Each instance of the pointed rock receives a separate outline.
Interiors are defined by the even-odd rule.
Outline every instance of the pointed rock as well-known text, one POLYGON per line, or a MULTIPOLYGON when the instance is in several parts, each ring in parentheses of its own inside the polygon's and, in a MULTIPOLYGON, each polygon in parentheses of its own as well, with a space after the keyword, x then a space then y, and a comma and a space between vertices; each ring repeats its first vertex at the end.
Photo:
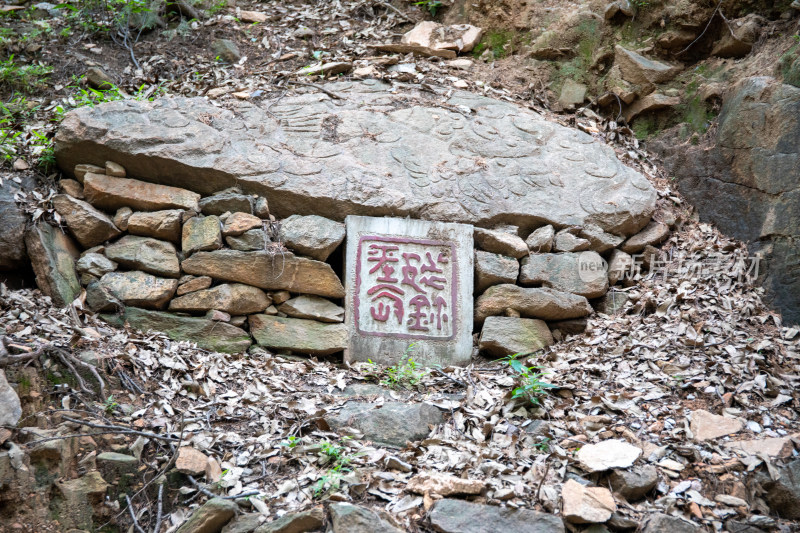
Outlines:
POLYGON ((169 311, 204 312, 211 310, 218 310, 234 315, 245 315, 263 312, 271 303, 271 299, 260 289, 246 284, 222 284, 212 288, 195 291, 171 300, 169 307, 169 311))
POLYGON ((502 231, 490 230, 479 228, 474 228, 474 239, 479 248, 485 251, 516 258, 524 257, 528 255, 529 251, 527 244, 517 235, 502 231))
POLYGON ((344 321, 344 309, 332 302, 321 297, 309 295, 301 295, 285 302, 278 307, 278 311, 284 313, 290 317, 312 319, 329 323, 338 323, 344 321))
POLYGON ((562 514, 568 522, 580 524, 587 523, 602 523, 608 521, 617 508, 613 496, 608 489, 600 487, 585 487, 573 479, 568 479, 562 488, 562 514))
POLYGON ((84 248, 90 248, 120 235, 121 231, 117 228, 109 217, 88 203, 65 194, 55 196, 52 200, 54 208, 65 220, 71 232, 84 248))
POLYGON ((475 322, 481 324, 489 316, 503 315, 507 309, 512 309, 520 313, 524 317, 553 321, 584 317, 589 315, 593 310, 585 297, 548 288, 527 288, 509 284, 494 285, 488 289, 476 300, 474 314, 475 322))
POLYGON ((56 306, 63 307, 72 302, 80 293, 81 287, 76 274, 75 262, 79 255, 78 248, 71 238, 48 224, 40 222, 28 230, 25 235, 25 242, 27 250, 36 278, 36 284, 45 295, 50 296, 56 306))

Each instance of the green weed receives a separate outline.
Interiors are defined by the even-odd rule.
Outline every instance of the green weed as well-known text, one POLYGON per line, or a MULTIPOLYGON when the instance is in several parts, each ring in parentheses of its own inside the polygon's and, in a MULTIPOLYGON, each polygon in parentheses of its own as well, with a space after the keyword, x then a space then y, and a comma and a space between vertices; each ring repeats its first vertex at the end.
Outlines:
POLYGON ((5 87, 13 91, 32 92, 41 88, 45 85, 53 69, 53 67, 42 64, 21 65, 16 63, 13 54, 6 61, 0 61, 0 87, 5 87))
POLYGON ((368 370, 367 372, 370 377, 380 378, 382 374, 385 377, 379 382, 383 385, 392 388, 410 388, 415 386, 427 375, 429 371, 421 368, 419 364, 411 358, 411 352, 416 345, 412 343, 405 351, 398 364, 387 367, 382 373, 377 364, 370 359, 368 361, 368 370))
POLYGON ((303 442, 302 439, 294 436, 289 436, 287 440, 280 443, 280 446, 285 447, 291 449, 295 448, 303 442))
POLYGON ((339 489, 343 477, 353 470, 348 466, 362 453, 349 453, 344 443, 351 437, 343 437, 339 443, 334 443, 326 440, 321 443, 319 452, 326 464, 331 466, 320 478, 316 483, 314 487, 314 497, 319 498, 339 489))
POLYGON ((118 407, 118 403, 115 400, 113 395, 107 398, 104 402, 104 409, 107 414, 113 414, 114 410, 118 407))
POLYGON ((430 13, 432 17, 435 17, 437 12, 443 5, 440 0, 422 0, 414 2, 414 5, 419 6, 426 10, 430 13))
POLYGON ((540 404, 540 398, 547 393, 547 389, 553 388, 556 386, 541 380, 545 373, 539 372, 540 367, 534 366, 526 366, 517 358, 523 354, 517 353, 501 359, 508 364, 511 369, 517 373, 518 377, 519 385, 512 390, 512 398, 523 398, 536 407, 540 404))

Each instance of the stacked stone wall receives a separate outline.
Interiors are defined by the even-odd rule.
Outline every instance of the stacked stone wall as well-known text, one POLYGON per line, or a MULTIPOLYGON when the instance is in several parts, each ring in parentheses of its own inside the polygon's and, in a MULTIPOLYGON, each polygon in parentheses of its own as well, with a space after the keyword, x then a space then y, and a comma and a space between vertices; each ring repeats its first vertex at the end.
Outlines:
MULTIPOLYGON (((103 167, 80 163, 74 170, 75 179, 62 179, 59 194, 52 203, 69 236, 40 225, 29 231, 29 239, 48 251, 33 263, 40 286, 59 303, 67 304, 85 288, 85 306, 115 324, 127 323, 136 329, 161 331, 176 339, 193 341, 203 348, 225 352, 243 352, 255 343, 276 352, 326 355, 342 351, 347 344, 342 273, 342 254, 334 253, 345 241, 345 224, 316 215, 293 215, 278 221, 271 215, 267 197, 245 194, 235 186, 206 196, 190 190, 128 178, 123 167, 110 161, 103 167)), ((626 239, 593 226, 555 228, 547 224, 521 234, 520 227, 475 228, 474 315, 475 346, 489 357, 539 350, 567 335, 583 331, 593 308, 613 314, 624 304, 624 293, 608 293, 609 287, 635 279, 641 266, 632 256, 643 254, 645 267, 657 250, 652 246, 666 239, 670 227, 653 221, 640 232, 626 239)))

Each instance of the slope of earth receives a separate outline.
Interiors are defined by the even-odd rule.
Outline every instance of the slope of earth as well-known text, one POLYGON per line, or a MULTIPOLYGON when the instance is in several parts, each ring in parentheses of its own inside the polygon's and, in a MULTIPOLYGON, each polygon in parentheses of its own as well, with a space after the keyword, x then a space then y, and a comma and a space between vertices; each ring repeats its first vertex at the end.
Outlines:
MULTIPOLYGON (((649 178, 659 193, 660 213, 678 220, 678 228, 660 250, 664 267, 613 296, 623 307, 615 314, 595 314, 584 335, 573 336, 519 365, 476 358, 468 368, 384 373, 369 366, 348 368, 335 361, 284 357, 260 352, 233 358, 153 335, 112 328, 75 305, 59 310, 36 290, 0 288, 0 365, 22 401, 22 419, 0 428, 0 529, 8 531, 90 529, 188 531, 204 520, 212 531, 282 531, 275 520, 293 522, 295 530, 372 531, 465 531, 463 517, 491 517, 508 529, 591 530, 786 532, 798 529, 800 489, 791 481, 797 468, 799 334, 761 304, 761 290, 744 282, 746 248, 699 221, 627 127, 603 120, 591 110, 555 117, 542 106, 551 100, 535 72, 509 62, 467 63, 375 53, 366 45, 389 41, 429 14, 405 2, 343 2, 213 5, 196 21, 172 13, 152 32, 98 32, 71 14, 28 6, 20 13, 3 9, 3 65, 53 66, 49 81, 2 83, 4 148, 3 181, 49 170, 53 129, 64 109, 132 96, 145 100, 157 94, 207 97, 218 104, 317 93, 321 79, 299 69, 321 63, 350 63, 345 78, 360 76, 471 90, 530 106, 613 145, 621 159, 649 178), (99 66, 119 88, 96 93, 72 77, 99 66), (538 405, 513 394, 525 384, 538 405), (554 521, 513 510, 528 509, 558 518, 554 521), (706 266, 686 269, 686 255, 706 266)), ((33 219, 53 217, 46 177, 40 188, 17 197, 33 219)))

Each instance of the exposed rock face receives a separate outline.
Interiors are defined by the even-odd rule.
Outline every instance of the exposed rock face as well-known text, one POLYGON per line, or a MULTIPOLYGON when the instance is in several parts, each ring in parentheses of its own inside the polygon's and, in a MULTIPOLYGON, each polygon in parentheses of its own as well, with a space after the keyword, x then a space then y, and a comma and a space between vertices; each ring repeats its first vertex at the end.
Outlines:
POLYGON ((486 319, 483 326, 480 339, 480 349, 493 357, 502 357, 507 355, 519 353, 524 354, 530 353, 551 345, 554 341, 551 332, 544 321, 535 319, 493 316, 486 319))
POLYGON ((135 235, 146 236, 169 241, 175 243, 179 243, 181 238, 181 223, 183 210, 164 210, 153 212, 140 212, 132 213, 127 220, 127 231, 135 235))
POLYGON ((105 275, 101 278, 100 283, 106 290, 124 304, 152 309, 160 309, 165 307, 174 294, 177 288, 177 280, 160 278, 141 271, 132 271, 130 272, 112 272, 105 275))
POLYGON ((118 236, 121 232, 113 223, 109 217, 86 202, 79 200, 68 195, 58 195, 52 198, 54 208, 66 221, 68 227, 80 244, 85 248, 90 248, 118 236))
POLYGON ((182 250, 184 254, 188 255, 198 251, 205 251, 216 250, 222 247, 222 235, 219 218, 216 216, 207 216, 205 217, 194 217, 188 220, 184 225, 182 231, 182 250))
POLYGON ((203 198, 199 202, 199 206, 203 214, 208 215, 221 215, 226 212, 237 212, 252 213, 253 206, 251 197, 243 194, 230 191, 232 192, 221 192, 217 194, 203 198))
POLYGON ((514 284, 519 274, 519 262, 515 258, 478 250, 475 253, 475 292, 480 293, 492 285, 503 284, 514 284))
POLYGON ((333 533, 402 533, 402 530, 396 527, 388 520, 384 518, 379 514, 371 510, 353 505, 349 503, 333 503, 329 508, 331 516, 333 533))
POLYGON ((504 284, 491 287, 476 300, 475 307, 475 323, 482 323, 487 317, 503 314, 506 309, 512 309, 518 312, 522 317, 539 318, 545 320, 562 320, 587 316, 593 311, 585 297, 547 288, 526 288, 508 284, 504 284))
POLYGON ((16 426, 22 414, 21 404, 18 396, 16 392, 9 384, 6 378, 4 370, 0 369, 0 426, 16 426))
POLYGON ((272 303, 269 298, 261 289, 243 284, 223 284, 209 289, 199 290, 174 299, 170 302, 169 311, 204 312, 210 310, 219 310, 234 315, 243 315, 262 312, 272 303))
POLYGON ((23 178, 21 186, 10 180, 5 180, 0 188, 0 270, 11 270, 23 266, 26 262, 26 254, 24 238, 28 218, 25 214, 16 204, 14 197, 17 192, 33 188, 35 184, 33 178, 23 178))
POLYGON ((363 433, 365 438, 372 440, 379 444, 400 447, 404 447, 408 441, 414 442, 421 440, 427 436, 431 430, 429 426, 442 423, 443 417, 439 409, 431 405, 423 403, 410 404, 399 402, 384 402, 382 406, 373 403, 352 401, 346 403, 336 416, 327 417, 326 421, 334 428, 351 427, 363 433))
MULTIPOLYGON (((647 223, 655 207, 656 191, 642 175, 622 164, 609 147, 576 130, 564 128, 516 105, 460 91, 447 98, 446 104, 472 109, 472 116, 441 108, 411 86, 402 90, 402 98, 387 92, 388 86, 375 81, 331 83, 326 87, 348 98, 335 104, 326 95, 317 93, 264 102, 263 108, 249 102, 237 102, 235 111, 220 109, 204 99, 166 98, 153 102, 119 101, 73 111, 65 119, 57 136, 57 157, 61 168, 71 175, 76 163, 118 161, 131 177, 145 177, 153 182, 194 189, 207 194, 238 184, 245 193, 268 197, 274 214, 280 218, 293 214, 316 214, 340 221, 348 214, 409 216, 489 225, 510 220, 528 230, 549 222, 559 227, 594 223, 612 233, 632 235, 647 223), (334 139, 322 138, 325 123, 337 123, 334 139)), ((197 209, 197 197, 170 197, 169 205, 152 201, 152 195, 137 195, 137 199, 159 205, 135 206, 130 202, 130 191, 97 187, 101 180, 88 174, 86 198, 102 200, 104 209, 115 209, 123 204, 143 210, 176 208, 197 209)), ((123 178, 104 178, 121 184, 123 178)))
POLYGON ((260 229, 253 229, 243 233, 239 236, 230 236, 225 238, 226 242, 231 249, 242 251, 250 251, 265 250, 266 246, 269 241, 269 239, 264 231, 260 229))
POLYGON ((539 284, 559 290, 591 298, 602 296, 608 290, 608 279, 605 262, 596 252, 582 252, 580 253, 534 254, 522 259, 519 282, 523 285, 535 285, 539 284))
POLYGON ((263 221, 259 218, 251 214, 242 212, 235 212, 226 218, 222 230, 222 234, 225 236, 237 236, 241 235, 247 231, 262 227, 263 221))
POLYGON ((328 257, 345 238, 345 229, 343 224, 315 215, 308 216, 291 216, 282 222, 278 238, 289 247, 299 253, 320 261, 325 261, 328 257))
POLYGON ((285 318, 259 314, 249 316, 250 331, 258 344, 273 349, 286 349, 300 353, 324 355, 344 350, 347 343, 347 330, 344 324, 328 324, 315 321, 295 318, 285 318))
POLYGON ((335 323, 344 322, 344 308, 328 300, 317 296, 307 295, 300 295, 285 302, 278 307, 278 311, 295 318, 304 318, 317 320, 322 322, 335 323))
POLYGON ((435 530, 444 533, 484 533, 490 531, 524 533, 564 533, 564 526, 562 520, 556 516, 531 510, 480 504, 456 499, 442 499, 435 504, 430 514, 431 524, 435 530))
POLYGON ((171 243, 146 237, 128 235, 107 247, 105 253, 106 257, 124 267, 166 277, 177 278, 180 274, 180 266, 175 248, 171 243))
POLYGON ((290 253, 244 252, 232 250, 220 250, 211 252, 198 252, 182 262, 183 271, 189 274, 204 275, 217 279, 243 283, 269 290, 278 290, 282 289, 333 298, 344 298, 344 286, 328 264, 304 258, 296 257, 290 253))
POLYGON ((120 325, 126 323, 130 324, 133 328, 143 331, 156 331, 163 332, 173 339, 190 341, 205 349, 226 353, 240 353, 246 351, 252 343, 251 339, 247 332, 229 324, 218 322, 203 318, 184 317, 164 312, 128 307, 122 316, 112 315, 103 315, 104 319, 110 323, 120 325))
POLYGON ((750 254, 764 253, 760 268, 768 300, 783 313, 784 323, 800 323, 800 185, 800 88, 780 83, 769 77, 745 78, 725 95, 713 147, 707 148, 669 142, 653 145, 664 157, 668 171, 677 177, 680 190, 698 209, 702 219, 713 222, 723 232, 735 238, 748 241, 750 254))
POLYGON ((130 179, 113 177, 99 174, 87 173, 84 177, 84 193, 86 200, 94 206, 103 209, 113 211, 122 207, 129 207, 135 210, 150 211, 178 208, 198 211, 199 194, 183 189, 148 183, 130 179))
POLYGON ((81 290, 75 269, 75 261, 79 255, 78 249, 70 237, 46 223, 40 223, 26 231, 25 242, 27 249, 36 278, 36 283, 43 293, 51 297, 55 305, 64 306, 72 302, 81 290))

